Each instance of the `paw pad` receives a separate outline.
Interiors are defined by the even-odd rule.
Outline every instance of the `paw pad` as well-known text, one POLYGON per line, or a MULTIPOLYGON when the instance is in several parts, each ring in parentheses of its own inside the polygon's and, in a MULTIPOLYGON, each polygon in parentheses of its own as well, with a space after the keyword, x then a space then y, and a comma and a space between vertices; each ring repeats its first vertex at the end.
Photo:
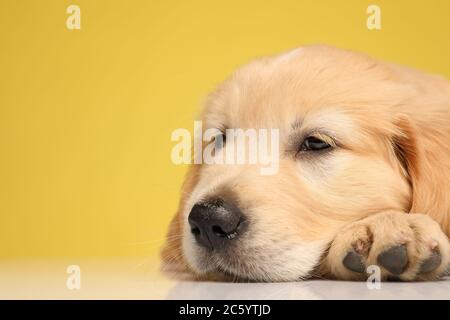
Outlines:
POLYGON ((398 275, 404 272, 406 268, 408 263, 408 259, 407 250, 405 245, 398 245, 391 248, 383 252, 378 256, 377 261, 378 263, 391 273, 395 275, 398 275))
POLYGON ((356 252, 354 251, 349 251, 343 260, 343 263, 346 268, 350 270, 355 272, 362 273, 365 271, 365 266, 362 261, 362 256, 356 252))
POLYGON ((434 250, 429 258, 422 262, 419 271, 420 274, 430 272, 438 268, 442 261, 442 260, 441 256, 437 250, 434 250))

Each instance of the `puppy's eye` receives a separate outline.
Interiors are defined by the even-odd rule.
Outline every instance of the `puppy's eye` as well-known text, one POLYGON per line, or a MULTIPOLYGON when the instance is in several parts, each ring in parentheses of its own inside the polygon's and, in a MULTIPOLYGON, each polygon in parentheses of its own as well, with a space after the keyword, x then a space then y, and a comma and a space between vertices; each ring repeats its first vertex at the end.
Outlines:
POLYGON ((226 140, 226 135, 224 133, 220 133, 214 137, 215 148, 218 150, 222 148, 225 144, 226 140))
POLYGON ((319 151, 331 148, 330 144, 318 138, 311 136, 305 139, 301 145, 299 151, 319 151))

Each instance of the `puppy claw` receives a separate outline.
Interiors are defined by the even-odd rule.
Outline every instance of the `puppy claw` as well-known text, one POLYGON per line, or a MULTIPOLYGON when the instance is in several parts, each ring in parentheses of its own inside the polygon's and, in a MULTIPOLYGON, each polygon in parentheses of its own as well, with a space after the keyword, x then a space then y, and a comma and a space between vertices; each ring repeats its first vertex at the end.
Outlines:
POLYGON ((403 273, 406 268, 408 263, 408 259, 407 250, 405 245, 398 245, 391 248, 383 252, 379 255, 377 259, 378 263, 391 273, 395 275, 399 275, 403 273))
POLYGON ((446 274, 450 275, 450 241, 439 225, 430 217, 423 214, 406 214, 402 212, 390 211, 370 216, 362 220, 357 221, 344 227, 335 238, 330 247, 324 265, 336 279, 351 280, 363 280, 368 278, 364 268, 370 265, 377 265, 381 268, 380 273, 381 280, 396 281, 422 281, 439 279, 446 274))
POLYGON ((365 267, 362 261, 362 256, 356 252, 354 251, 349 251, 343 260, 343 264, 346 268, 350 270, 358 273, 362 273, 365 271, 365 267))
POLYGON ((399 276, 395 276, 391 275, 393 276, 388 276, 387 279, 389 282, 403 282, 403 281, 399 276))
POLYGON ((424 261, 423 262, 420 267, 419 273, 421 274, 430 272, 436 269, 441 265, 442 259, 440 253, 437 251, 432 251, 432 253, 430 257, 424 261))

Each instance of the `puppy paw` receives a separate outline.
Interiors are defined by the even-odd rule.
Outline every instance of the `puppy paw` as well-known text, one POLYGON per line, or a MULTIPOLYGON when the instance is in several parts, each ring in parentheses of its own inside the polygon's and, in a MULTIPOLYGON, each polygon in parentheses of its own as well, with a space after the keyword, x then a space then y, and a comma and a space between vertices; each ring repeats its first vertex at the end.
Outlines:
POLYGON ((399 280, 403 281, 424 280, 432 280, 437 279, 445 273, 450 263, 450 242, 437 223, 431 217, 421 214, 408 214, 400 212, 387 212, 374 215, 344 227, 334 240, 331 246, 325 262, 332 275, 338 279, 347 280, 365 280, 369 276, 366 272, 368 266, 375 265, 381 268, 381 280, 399 280))

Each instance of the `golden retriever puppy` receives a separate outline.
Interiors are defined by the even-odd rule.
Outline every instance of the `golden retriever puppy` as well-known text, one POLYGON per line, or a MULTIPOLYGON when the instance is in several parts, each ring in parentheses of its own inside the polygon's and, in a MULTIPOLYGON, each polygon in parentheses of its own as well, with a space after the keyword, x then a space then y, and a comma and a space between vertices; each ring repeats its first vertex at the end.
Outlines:
POLYGON ((229 149, 227 129, 277 129, 279 134, 279 154, 276 174, 261 174, 261 163, 231 164, 193 164, 187 175, 178 212, 171 223, 167 240, 162 252, 165 270, 193 276, 198 279, 257 281, 294 281, 315 277, 352 280, 368 279, 367 267, 375 265, 380 268, 381 280, 435 280, 445 273, 450 261, 450 84, 445 79, 376 60, 365 55, 326 46, 307 46, 273 57, 259 59, 241 68, 209 97, 201 117, 203 129, 217 128, 223 144, 217 154, 229 149))

